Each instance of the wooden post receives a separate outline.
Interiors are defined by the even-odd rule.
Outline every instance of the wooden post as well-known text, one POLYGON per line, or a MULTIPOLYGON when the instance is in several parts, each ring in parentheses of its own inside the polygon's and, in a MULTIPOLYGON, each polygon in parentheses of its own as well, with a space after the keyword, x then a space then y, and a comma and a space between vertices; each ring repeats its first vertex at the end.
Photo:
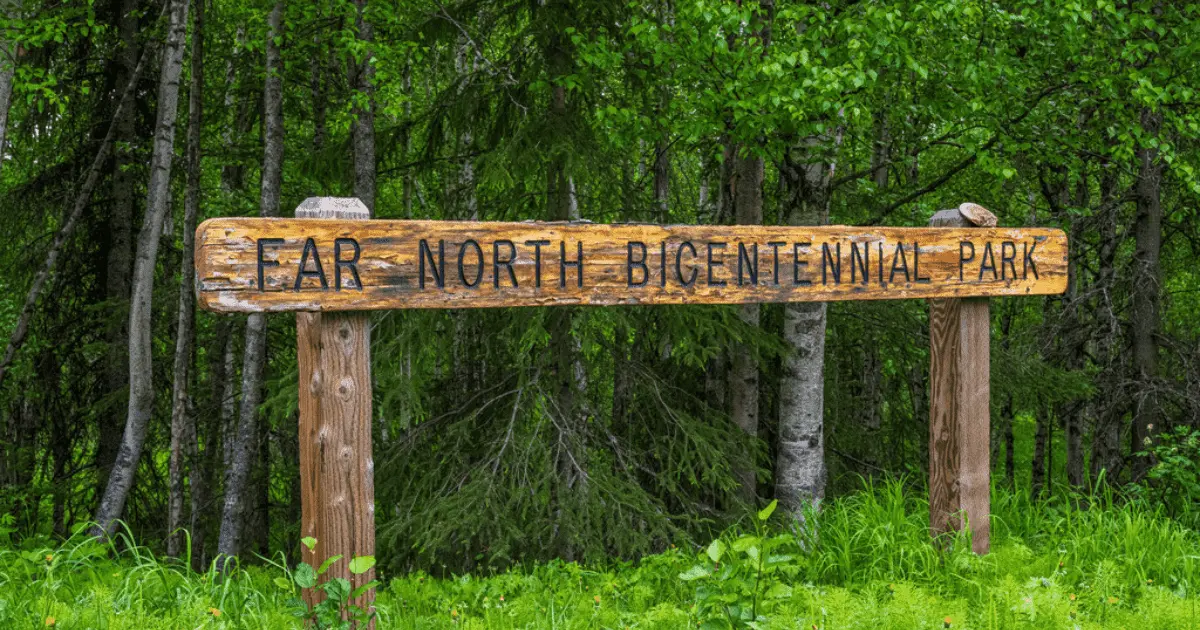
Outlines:
MULTIPOLYGON (((301 535, 318 540, 313 550, 303 549, 303 559, 317 569, 327 558, 341 554, 342 558, 333 563, 321 581, 341 577, 350 580, 353 589, 374 579, 374 569, 356 577, 348 571, 351 558, 374 555, 374 500, 371 431, 372 405, 368 316, 362 312, 297 312, 297 334, 299 379, 299 440, 302 516, 301 535)), ((294 212, 297 218, 361 220, 370 218, 367 208, 357 199, 309 198, 294 212)), ((335 251, 317 251, 325 274, 344 272, 334 260, 335 251)), ((351 603, 371 613, 375 594, 373 588, 351 603)), ((309 588, 303 596, 311 606, 324 598, 324 592, 309 588)), ((341 282, 347 284, 355 281, 348 272, 341 282)), ((318 268, 310 259, 306 271, 318 268)))
MULTIPOLYGON (((972 549, 977 554, 988 554, 990 545, 990 328, 988 298, 930 299, 930 345, 931 363, 930 386, 930 533, 935 537, 964 526, 961 518, 965 516, 973 535, 972 549)), ((995 227, 996 217, 977 204, 963 204, 960 208, 940 211, 930 221, 931 227, 995 227)))

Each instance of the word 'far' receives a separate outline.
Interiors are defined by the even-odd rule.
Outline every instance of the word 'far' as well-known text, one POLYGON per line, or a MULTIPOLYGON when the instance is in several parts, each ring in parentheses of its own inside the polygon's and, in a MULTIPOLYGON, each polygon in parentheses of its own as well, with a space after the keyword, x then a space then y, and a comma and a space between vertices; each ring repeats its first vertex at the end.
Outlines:
POLYGON ((196 250, 199 303, 209 310, 229 312, 311 311, 512 306, 786 302, 1053 294, 1064 292, 1067 281, 1067 237, 1061 230, 1034 228, 888 228, 753 226, 676 226, 570 223, 522 223, 254 218, 222 218, 206 221, 197 229, 196 250))

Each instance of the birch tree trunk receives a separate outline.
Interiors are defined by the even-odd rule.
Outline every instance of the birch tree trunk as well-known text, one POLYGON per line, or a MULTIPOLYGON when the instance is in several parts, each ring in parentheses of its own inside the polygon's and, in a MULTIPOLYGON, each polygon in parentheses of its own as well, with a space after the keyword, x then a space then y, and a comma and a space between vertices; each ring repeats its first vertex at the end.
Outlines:
MULTIPOLYGON (((826 475, 823 427, 824 395, 824 356, 826 329, 826 304, 818 302, 785 304, 783 334, 787 352, 783 360, 783 372, 780 392, 775 494, 781 505, 794 517, 800 519, 808 506, 817 507, 824 496, 826 475)), ((780 175, 784 191, 785 214, 790 225, 822 225, 828 222, 830 185, 834 165, 813 155, 819 140, 814 138, 788 151, 781 166, 780 175)))
MULTIPOLYGON (((749 438, 746 443, 751 443, 757 438, 759 425, 759 367, 748 344, 740 344, 730 350, 728 395, 732 420, 749 438)), ((738 147, 732 147, 729 155, 733 158, 731 182, 727 184, 733 204, 734 223, 745 225, 761 224, 763 217, 764 158, 747 151, 742 156, 738 147)), ((734 466, 733 474, 739 481, 739 494, 742 500, 751 505, 757 500, 757 463, 753 450, 746 453, 734 466)), ((774 16, 774 0, 762 0, 759 4, 762 12, 750 27, 750 37, 758 40, 764 53, 770 46, 772 21, 774 16)), ((745 304, 737 307, 739 319, 755 329, 760 325, 760 304, 745 304)), ((733 46, 733 40, 731 35, 729 41, 733 46)))
POLYGON ((103 497, 97 512, 95 534, 111 534, 115 520, 120 518, 131 487, 146 435, 146 428, 153 409, 154 395, 153 385, 151 307, 158 246, 170 196, 170 178, 177 111, 179 86, 186 36, 188 0, 172 0, 169 13, 170 17, 166 44, 163 55, 157 102, 158 109, 145 216, 139 236, 134 269, 129 325, 129 374, 130 392, 125 432, 103 497))
POLYGON ((2 170, 5 156, 5 145, 11 101, 16 62, 14 54, 15 48, 6 42, 0 41, 0 170, 2 170))
MULTIPOLYGON (((759 369, 749 344, 739 344, 731 349, 728 393, 731 417, 736 426, 751 439, 758 436, 759 417, 759 369)), ((762 224, 764 162, 761 157, 748 155, 737 157, 734 169, 736 180, 734 190, 735 222, 740 225, 762 224)), ((748 503, 753 504, 757 497, 756 461, 753 450, 744 454, 733 471, 740 484, 739 496, 748 503)), ((748 325, 757 328, 760 321, 760 307, 757 303, 737 306, 739 318, 748 325)))
MULTIPOLYGON (((194 9, 191 60, 191 84, 189 90, 189 111, 186 164, 187 174, 183 231, 183 242, 173 377, 171 435, 169 469, 169 488, 167 556, 179 557, 183 540, 182 533, 175 531, 182 526, 183 518, 185 459, 196 450, 196 434, 193 417, 190 412, 189 386, 192 372, 195 314, 195 272, 193 256, 195 231, 200 201, 202 110, 204 83, 203 76, 204 34, 203 27, 204 1, 200 0, 194 9)), ((194 468, 191 475, 195 490, 194 468)))
MULTIPOLYGON (((243 359, 242 394, 236 438, 225 484, 225 499, 218 545, 218 568, 223 571, 231 558, 240 555, 249 499, 247 488, 256 445, 258 407, 261 401, 262 379, 266 349, 266 320, 264 314, 251 314, 247 319, 243 359)), ((284 7, 282 0, 277 0, 269 16, 266 43, 264 102, 264 153, 260 194, 260 215, 265 217, 278 216, 282 171, 283 142, 281 53, 275 37, 281 33, 284 7)))

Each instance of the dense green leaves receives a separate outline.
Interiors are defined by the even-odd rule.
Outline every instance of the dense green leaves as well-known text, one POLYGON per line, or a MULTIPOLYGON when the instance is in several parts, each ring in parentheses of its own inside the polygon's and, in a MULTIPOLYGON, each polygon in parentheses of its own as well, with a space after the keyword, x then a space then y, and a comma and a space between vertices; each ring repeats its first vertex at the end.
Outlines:
MULTIPOLYGON (((1002 225, 1057 225, 1071 234, 1073 285, 1067 297, 992 301, 993 447, 996 478, 1025 484, 1040 457, 1053 481, 1106 472, 1128 482, 1138 459, 1129 426, 1148 395, 1160 401, 1165 425, 1193 424, 1200 417, 1198 227, 1200 6, 1151 0, 792 2, 458 1, 366 5, 375 40, 360 40, 352 1, 289 3, 282 35, 285 138, 284 209, 311 195, 347 195, 352 189, 352 116, 363 104, 348 69, 367 60, 375 72, 378 216, 496 220, 578 217, 592 221, 731 222, 732 162, 751 155, 765 159, 764 222, 787 222, 793 194, 780 169, 816 170, 829 181, 828 216, 833 223, 924 225, 933 211, 973 200, 996 212, 1002 225), (1151 271, 1136 236, 1150 197, 1162 203, 1161 250, 1151 271), (1131 367, 1132 331, 1150 328, 1159 369, 1145 374, 1131 367), (1134 294, 1150 281, 1160 302, 1151 317, 1135 316, 1134 294), (1164 166, 1155 186, 1138 186, 1145 164, 1164 166)), ((752 452, 763 502, 773 496, 782 357, 782 308, 769 305, 756 328, 723 307, 396 312, 376 315, 372 331, 379 564, 391 570, 497 568, 553 558, 632 558, 702 540, 764 506, 741 504, 732 470, 752 452), (744 348, 754 356, 760 371, 760 434, 747 438, 730 423, 725 392, 730 351, 744 348)), ((125 390, 106 376, 127 306, 106 292, 120 253, 114 228, 116 164, 106 164, 102 182, 46 291, 0 399, 0 498, 13 538, 64 535, 91 516, 103 444, 119 435, 125 390)), ((0 41, 16 61, 15 93, 0 177, 0 224, 11 245, 0 249, 0 332, 9 335, 26 288, 109 122, 120 87, 121 11, 131 7, 140 18, 134 46, 153 60, 163 36, 160 2, 106 0, 82 4, 26 3, 19 14, 0 15, 0 41)), ((825 361, 825 435, 830 495, 853 487, 859 475, 906 473, 923 480, 927 463, 927 308, 922 302, 831 305, 825 361)), ((267 4, 217 1, 208 8, 202 218, 257 212, 267 4)), ((267 374, 255 476, 255 551, 299 553, 294 324, 282 315, 270 320, 267 374)), ((239 396, 240 326, 226 318, 201 315, 190 401, 198 427, 195 454, 216 491, 194 527, 212 532, 230 434, 221 410, 239 396)), ((126 518, 135 532, 164 536, 167 423, 154 421, 126 518)), ((136 199, 143 197, 155 110, 153 69, 143 79, 129 136, 118 140, 136 199)), ((173 219, 155 296, 155 365, 170 365, 181 236, 173 219)), ((156 374, 155 419, 169 414, 169 374, 156 374)), ((764 546, 734 551, 732 542, 706 547, 712 561, 764 546)))

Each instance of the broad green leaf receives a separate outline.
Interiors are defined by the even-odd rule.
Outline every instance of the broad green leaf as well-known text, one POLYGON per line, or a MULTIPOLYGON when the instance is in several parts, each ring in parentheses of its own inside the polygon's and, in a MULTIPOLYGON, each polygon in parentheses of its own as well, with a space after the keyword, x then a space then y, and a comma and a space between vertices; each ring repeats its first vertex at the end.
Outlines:
POLYGON ((742 553, 750 548, 759 545, 760 539, 755 536, 742 536, 734 541, 731 547, 735 552, 742 553))
POLYGON ((322 589, 324 590, 331 600, 338 602, 343 602, 348 599, 351 589, 350 582, 344 578, 335 578, 322 585, 322 589))
POLYGON ((725 545, 720 539, 716 539, 711 542, 706 551, 707 556, 714 562, 719 562, 725 550, 725 545))
POLYGON ((343 555, 339 554, 327 559, 321 564, 317 571, 317 575, 323 575, 328 569, 332 564, 343 558, 343 555))
POLYGON ((705 566, 698 565, 678 575, 679 579, 686 581, 691 581, 702 578, 707 577, 712 574, 705 566))
POLYGON ((376 563, 376 559, 372 556, 359 556, 352 559, 349 564, 349 571, 353 574, 358 575, 369 571, 376 563))
POLYGON ((315 586, 317 578, 317 574, 314 570, 312 566, 306 563, 300 563, 293 573, 293 582, 302 588, 311 588, 315 586))

